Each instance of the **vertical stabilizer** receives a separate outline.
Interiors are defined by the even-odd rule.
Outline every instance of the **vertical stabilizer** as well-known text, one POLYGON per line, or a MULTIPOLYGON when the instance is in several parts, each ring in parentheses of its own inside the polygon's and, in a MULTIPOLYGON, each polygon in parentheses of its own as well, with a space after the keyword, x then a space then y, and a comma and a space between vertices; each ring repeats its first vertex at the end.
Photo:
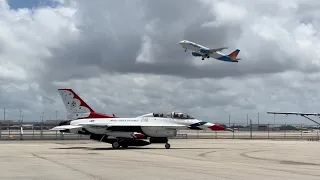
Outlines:
POLYGON ((229 54, 228 56, 233 59, 236 59, 240 51, 241 50, 237 49, 236 50, 229 54))
POLYGON ((115 115, 111 116, 100 113, 95 112, 89 105, 85 102, 71 89, 58 89, 59 92, 66 109, 68 114, 68 119, 75 119, 94 118, 111 118, 115 117, 115 115))

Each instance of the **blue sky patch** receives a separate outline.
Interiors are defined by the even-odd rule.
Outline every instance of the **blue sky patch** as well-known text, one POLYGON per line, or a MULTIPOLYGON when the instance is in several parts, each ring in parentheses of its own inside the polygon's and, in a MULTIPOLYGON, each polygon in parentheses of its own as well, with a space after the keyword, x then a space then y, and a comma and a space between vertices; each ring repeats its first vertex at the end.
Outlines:
POLYGON ((29 9, 36 8, 45 6, 56 7, 61 4, 60 3, 56 1, 48 0, 8 0, 8 3, 11 9, 14 9, 27 8, 29 9))

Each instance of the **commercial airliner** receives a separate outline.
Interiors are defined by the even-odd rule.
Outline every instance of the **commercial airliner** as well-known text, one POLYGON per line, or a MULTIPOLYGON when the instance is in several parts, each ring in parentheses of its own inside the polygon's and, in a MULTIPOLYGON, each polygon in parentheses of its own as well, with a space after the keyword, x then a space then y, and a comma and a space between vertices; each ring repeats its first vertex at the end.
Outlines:
POLYGON ((241 58, 237 58, 238 55, 240 51, 241 50, 237 49, 233 52, 228 55, 221 53, 222 50, 227 49, 227 47, 215 48, 208 48, 190 41, 184 40, 183 40, 178 43, 185 49, 185 51, 186 53, 187 49, 193 50, 191 54, 196 57, 202 57, 202 60, 204 60, 204 58, 214 58, 221 61, 232 62, 237 62, 242 59, 241 58))
POLYGON ((168 138, 177 136, 177 130, 185 130, 189 129, 194 130, 204 130, 206 129, 216 131, 223 131, 227 129, 219 125, 199 120, 185 113, 177 112, 168 112, 150 113, 136 117, 124 118, 112 117, 100 118, 90 117, 92 110, 82 99, 69 89, 58 89, 61 96, 68 113, 69 115, 75 119, 66 122, 64 125, 60 125, 51 129, 54 131, 66 131, 71 133, 89 135, 90 139, 105 142, 111 144, 113 148, 117 149, 121 147, 126 148, 129 146, 144 146, 156 143, 164 143, 166 149, 170 149, 170 144, 168 142, 168 138), (77 117, 83 118, 81 120, 77 117))

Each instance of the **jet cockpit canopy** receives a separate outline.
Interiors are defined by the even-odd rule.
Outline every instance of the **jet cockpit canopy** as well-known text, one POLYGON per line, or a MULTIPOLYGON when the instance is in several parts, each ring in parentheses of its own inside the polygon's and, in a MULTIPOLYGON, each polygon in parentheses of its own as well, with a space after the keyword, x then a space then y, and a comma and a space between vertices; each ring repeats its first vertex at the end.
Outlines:
POLYGON ((194 118, 188 114, 187 113, 177 112, 174 111, 170 114, 172 114, 171 117, 177 119, 196 119, 194 118))

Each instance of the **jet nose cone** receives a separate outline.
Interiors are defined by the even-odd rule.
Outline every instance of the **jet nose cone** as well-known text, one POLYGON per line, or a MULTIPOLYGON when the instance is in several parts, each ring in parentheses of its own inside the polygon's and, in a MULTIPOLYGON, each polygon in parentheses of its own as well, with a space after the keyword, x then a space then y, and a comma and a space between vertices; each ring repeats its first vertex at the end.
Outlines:
POLYGON ((214 131, 223 131, 227 129, 222 126, 215 124, 209 127, 209 128, 214 131))
POLYGON ((180 41, 179 43, 181 46, 184 42, 185 41, 180 41))

